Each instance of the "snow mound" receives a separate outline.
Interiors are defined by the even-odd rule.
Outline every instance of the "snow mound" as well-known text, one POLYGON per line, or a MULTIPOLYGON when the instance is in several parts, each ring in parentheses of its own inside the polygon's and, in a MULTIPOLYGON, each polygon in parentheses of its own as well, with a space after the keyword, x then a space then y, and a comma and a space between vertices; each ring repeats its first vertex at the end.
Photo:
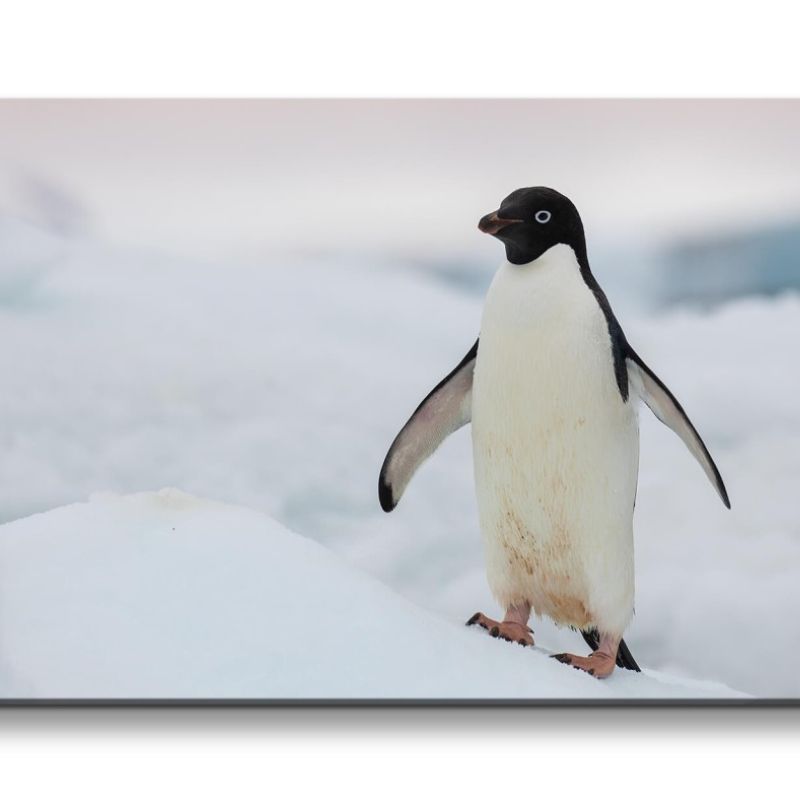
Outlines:
POLYGON ((640 675, 619 670, 604 683, 557 663, 539 648, 528 649, 491 639, 483 631, 447 621, 419 608, 373 578, 353 568, 320 545, 291 532, 259 512, 203 500, 173 489, 124 496, 107 494, 0 526, 0 694, 3 698, 86 699, 164 698, 331 699, 562 699, 725 698, 745 697, 720 684, 678 679, 647 670, 640 675))

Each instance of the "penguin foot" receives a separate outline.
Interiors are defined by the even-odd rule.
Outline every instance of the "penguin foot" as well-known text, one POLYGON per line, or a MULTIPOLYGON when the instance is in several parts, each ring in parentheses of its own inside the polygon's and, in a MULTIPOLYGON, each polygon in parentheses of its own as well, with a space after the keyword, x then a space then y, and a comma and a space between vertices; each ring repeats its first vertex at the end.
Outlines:
POLYGON ((584 671, 599 679, 608 677, 614 670, 616 661, 615 657, 606 652, 597 651, 586 657, 578 656, 566 653, 554 654, 551 657, 562 663, 570 665, 576 669, 584 671))
POLYGON ((526 625, 519 622, 507 620, 499 622, 489 618, 481 612, 477 612, 467 621, 466 625, 471 626, 476 624, 489 631, 490 635, 495 638, 500 638, 510 642, 515 642, 523 646, 534 646, 534 641, 531 629, 526 625))

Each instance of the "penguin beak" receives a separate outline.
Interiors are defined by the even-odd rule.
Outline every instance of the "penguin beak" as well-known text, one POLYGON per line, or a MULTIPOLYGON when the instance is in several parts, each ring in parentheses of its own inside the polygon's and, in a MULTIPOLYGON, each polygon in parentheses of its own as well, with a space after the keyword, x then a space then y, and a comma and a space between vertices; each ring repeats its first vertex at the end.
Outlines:
POLYGON ((491 235, 495 235, 500 231, 510 225, 522 222, 522 220, 516 219, 508 219, 499 217, 496 211, 482 217, 478 224, 478 228, 483 232, 491 235))

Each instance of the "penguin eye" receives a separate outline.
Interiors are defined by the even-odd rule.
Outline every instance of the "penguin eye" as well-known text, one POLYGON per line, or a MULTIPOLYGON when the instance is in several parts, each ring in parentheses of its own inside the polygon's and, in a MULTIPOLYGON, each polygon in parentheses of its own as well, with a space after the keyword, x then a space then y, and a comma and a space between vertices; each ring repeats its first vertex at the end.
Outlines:
POLYGON ((537 211, 534 217, 536 221, 543 224, 549 222, 551 218, 551 212, 545 210, 537 211))

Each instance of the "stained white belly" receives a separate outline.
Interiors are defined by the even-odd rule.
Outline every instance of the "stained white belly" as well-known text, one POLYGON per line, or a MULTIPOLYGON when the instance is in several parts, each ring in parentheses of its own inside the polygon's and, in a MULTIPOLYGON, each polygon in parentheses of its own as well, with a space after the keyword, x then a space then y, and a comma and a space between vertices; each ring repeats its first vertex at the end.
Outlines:
POLYGON ((572 249, 560 244, 527 266, 502 265, 486 299, 473 387, 472 428, 477 496, 490 586, 504 607, 523 600, 558 623, 584 628, 592 626, 621 635, 633 611, 633 556, 632 517, 638 470, 638 425, 634 403, 624 403, 617 387, 606 318, 579 273, 572 249))

